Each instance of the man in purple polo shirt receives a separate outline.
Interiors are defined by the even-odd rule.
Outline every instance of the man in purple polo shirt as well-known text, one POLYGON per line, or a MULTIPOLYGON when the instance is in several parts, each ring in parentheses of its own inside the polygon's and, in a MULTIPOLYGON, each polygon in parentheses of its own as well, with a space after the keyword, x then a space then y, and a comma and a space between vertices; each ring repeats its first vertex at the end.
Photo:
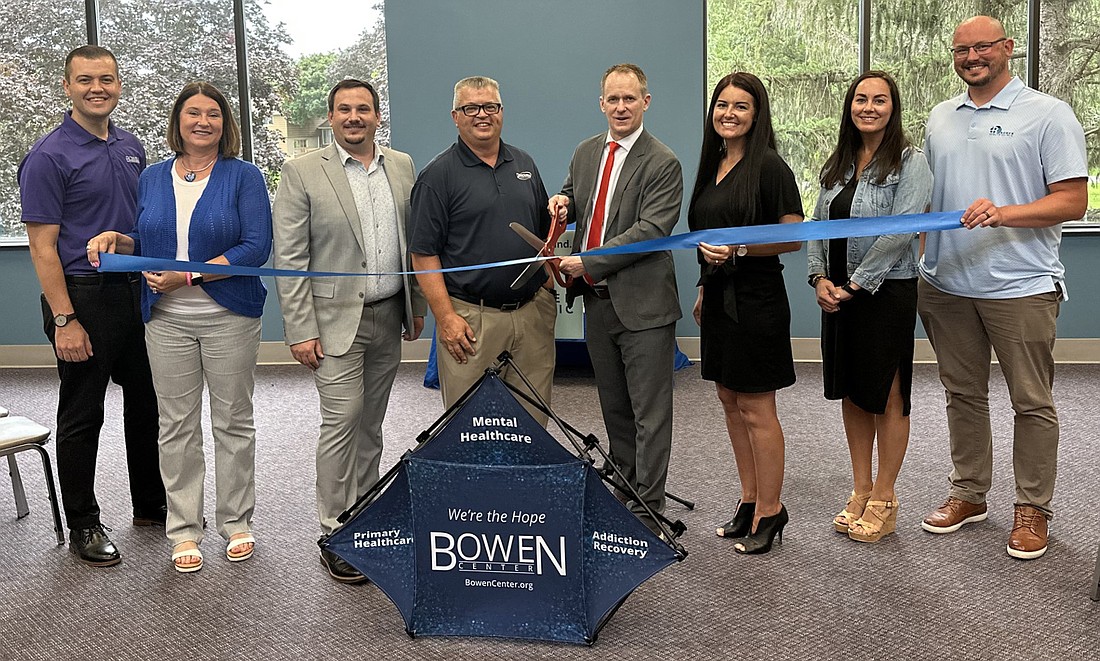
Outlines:
POLYGON ((96 46, 84 46, 71 52, 66 59, 63 89, 73 105, 59 127, 37 141, 18 168, 23 220, 26 224, 32 261, 43 291, 42 306, 46 333, 55 349, 60 380, 56 433, 58 474, 70 537, 70 549, 85 565, 114 566, 122 559, 101 521, 94 489, 96 460, 107 385, 112 380, 123 389, 125 438, 134 526, 164 525, 166 500, 158 463, 158 411, 145 347, 137 274, 97 274, 86 257, 86 242, 106 229, 130 233, 135 225, 138 176, 146 164, 145 150, 133 135, 114 126, 109 118, 118 101, 121 88, 116 59, 110 51, 96 46))

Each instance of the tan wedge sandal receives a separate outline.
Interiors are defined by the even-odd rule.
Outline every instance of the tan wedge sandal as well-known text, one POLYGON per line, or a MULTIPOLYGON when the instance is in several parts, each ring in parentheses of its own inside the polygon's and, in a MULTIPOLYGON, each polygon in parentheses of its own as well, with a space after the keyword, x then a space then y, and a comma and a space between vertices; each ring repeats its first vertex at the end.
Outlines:
POLYGON ((848 532, 849 538, 855 541, 873 543, 880 541, 882 537, 895 532, 899 504, 897 500, 887 501, 868 501, 861 517, 853 523, 848 532))
POLYGON ((834 517, 833 521, 834 529, 838 532, 843 533, 847 533, 851 524, 861 517, 870 497, 870 492, 863 494, 858 494, 853 490, 844 509, 834 517))

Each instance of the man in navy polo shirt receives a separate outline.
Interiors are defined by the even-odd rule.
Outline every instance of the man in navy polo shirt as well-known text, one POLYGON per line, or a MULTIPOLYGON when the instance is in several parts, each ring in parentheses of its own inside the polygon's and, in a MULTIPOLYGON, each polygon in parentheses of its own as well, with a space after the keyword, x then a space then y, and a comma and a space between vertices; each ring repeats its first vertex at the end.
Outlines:
POLYGON ((66 59, 63 89, 73 105, 60 126, 36 142, 18 169, 23 221, 27 226, 31 257, 43 291, 42 304, 46 333, 55 349, 60 380, 57 420, 57 454, 58 474, 70 537, 70 549, 85 565, 114 566, 122 559, 101 521, 94 489, 95 468, 107 385, 112 380, 123 389, 125 438, 135 526, 164 525, 165 493, 158 466, 158 410, 148 362, 139 307, 140 296, 136 274, 97 274, 87 259, 86 242, 106 229, 129 233, 135 226, 138 176, 146 164, 145 150, 133 135, 114 126, 109 118, 118 101, 121 88, 116 59, 110 51, 94 45, 74 49, 66 59))
MULTIPOLYGON (((410 245, 414 269, 421 271, 531 257, 535 250, 508 227, 515 221, 542 238, 549 233, 548 197, 535 163, 527 153, 502 141, 503 108, 497 81, 477 75, 457 82, 451 115, 458 131, 458 140, 426 166, 417 179, 411 193, 412 231, 410 245)), ((436 319, 438 367, 444 404, 449 409, 506 349, 512 354, 515 364, 549 405, 555 362, 554 329, 557 307, 551 278, 535 276, 515 291, 509 287, 525 266, 516 266, 445 273, 422 273, 416 276, 436 319)), ((525 392, 525 384, 508 368, 500 376, 525 392)), ((530 405, 524 405, 541 425, 548 417, 530 405)))

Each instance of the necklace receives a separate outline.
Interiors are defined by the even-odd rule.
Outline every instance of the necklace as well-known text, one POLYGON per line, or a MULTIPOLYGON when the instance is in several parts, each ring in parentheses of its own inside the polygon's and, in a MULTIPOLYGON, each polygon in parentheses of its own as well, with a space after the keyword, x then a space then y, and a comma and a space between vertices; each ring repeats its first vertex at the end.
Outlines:
POLYGON ((186 182, 191 183, 195 181, 196 175, 208 169, 218 160, 218 156, 211 160, 211 161, 201 168, 193 169, 189 168, 181 162, 181 166, 187 171, 183 178, 186 182))

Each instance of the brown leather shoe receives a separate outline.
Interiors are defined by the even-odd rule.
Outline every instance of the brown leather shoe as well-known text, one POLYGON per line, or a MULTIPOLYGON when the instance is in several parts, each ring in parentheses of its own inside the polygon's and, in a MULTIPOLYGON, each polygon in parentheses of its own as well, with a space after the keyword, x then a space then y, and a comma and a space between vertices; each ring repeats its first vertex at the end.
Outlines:
POLYGON ((1014 508, 1014 523, 1007 547, 1007 551, 1010 556, 1024 560, 1036 559, 1046 552, 1048 544, 1048 523, 1045 513, 1032 505, 1016 504, 1014 508))
POLYGON ((987 518, 987 503, 974 504, 955 497, 949 497, 942 505, 923 520, 921 525, 924 530, 933 533, 941 534, 955 532, 965 524, 982 521, 987 518))

